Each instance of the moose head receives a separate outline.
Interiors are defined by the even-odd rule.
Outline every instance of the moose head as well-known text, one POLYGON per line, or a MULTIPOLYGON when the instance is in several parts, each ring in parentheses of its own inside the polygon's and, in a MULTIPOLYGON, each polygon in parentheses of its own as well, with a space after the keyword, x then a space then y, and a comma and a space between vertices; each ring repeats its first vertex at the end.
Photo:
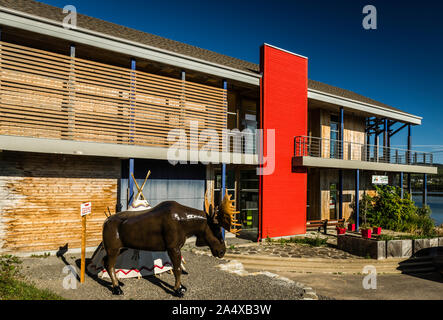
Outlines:
POLYGON ((235 227, 241 226, 235 216, 240 212, 235 211, 235 200, 231 200, 231 196, 226 192, 224 196, 220 207, 214 205, 214 193, 211 197, 211 203, 208 199, 208 191, 205 192, 205 212, 207 216, 207 220, 208 226, 216 240, 211 243, 207 243, 204 239, 198 239, 196 244, 199 246, 208 245, 210 248, 213 256, 221 258, 223 257, 226 251, 225 243, 223 237, 222 228, 235 234, 242 230, 235 227))

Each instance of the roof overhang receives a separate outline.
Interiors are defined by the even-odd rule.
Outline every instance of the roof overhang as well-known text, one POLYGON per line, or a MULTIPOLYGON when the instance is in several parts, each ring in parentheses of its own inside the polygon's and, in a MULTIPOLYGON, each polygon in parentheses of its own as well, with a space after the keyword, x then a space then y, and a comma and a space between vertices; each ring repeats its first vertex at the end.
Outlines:
POLYGON ((308 89, 308 99, 315 100, 331 104, 338 106, 342 106, 345 110, 362 112, 374 116, 387 118, 399 121, 416 125, 421 125, 422 117, 416 116, 408 113, 387 108, 346 98, 316 90, 308 89))
POLYGON ((172 156, 170 148, 117 144, 79 141, 15 136, 0 135, 0 150, 11 151, 60 154, 86 156, 92 156, 109 157, 126 159, 131 158, 148 159, 171 160, 183 162, 190 162, 199 161, 203 163, 213 163, 217 164, 221 163, 232 164, 258 165, 258 154, 249 154, 225 152, 213 152, 211 155, 206 152, 197 152, 184 149, 180 150, 174 150, 172 156))
MULTIPOLYGON (((78 43, 128 55, 174 66, 184 69, 192 70, 220 77, 225 79, 232 80, 259 86, 261 75, 256 73, 244 71, 162 49, 132 41, 116 37, 79 27, 75 29, 64 29, 61 20, 60 22, 29 14, 0 6, 0 25, 8 26, 57 38, 66 40, 74 43, 78 43)), ((308 98, 344 107, 345 109, 358 111, 367 113, 375 116, 384 117, 408 123, 420 125, 423 118, 406 113, 338 96, 312 89, 308 89, 308 98)))
POLYGON ((135 58, 141 58, 178 67, 184 69, 192 70, 209 74, 223 78, 233 80, 258 86, 261 75, 252 72, 248 72, 185 55, 143 44, 78 27, 75 29, 65 29, 62 22, 52 20, 3 7, 0 6, 0 25, 12 27, 69 41, 76 43, 87 45, 132 56, 135 58))

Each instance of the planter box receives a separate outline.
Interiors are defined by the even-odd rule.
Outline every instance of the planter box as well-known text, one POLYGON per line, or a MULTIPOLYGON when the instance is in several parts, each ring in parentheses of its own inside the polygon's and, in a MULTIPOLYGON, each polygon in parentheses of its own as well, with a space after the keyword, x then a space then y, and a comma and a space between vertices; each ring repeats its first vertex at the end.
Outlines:
POLYGON ((412 256, 413 248, 413 241, 411 240, 388 240, 386 246, 386 252, 387 258, 407 258, 412 256))
POLYGON ((374 229, 373 227, 373 231, 372 229, 374 235, 380 235, 381 233, 382 228, 380 227, 375 227, 374 229))
POLYGON ((337 245, 338 249, 348 252, 352 254, 364 257, 368 257, 379 260, 386 258, 386 241, 379 241, 357 237, 349 235, 340 235, 337 240, 337 245))
POLYGON ((362 229, 361 232, 363 238, 371 239, 369 238, 371 238, 372 230, 370 229, 362 229))
POLYGON ((349 224, 348 227, 348 231, 352 231, 351 232, 355 231, 355 224, 349 224))

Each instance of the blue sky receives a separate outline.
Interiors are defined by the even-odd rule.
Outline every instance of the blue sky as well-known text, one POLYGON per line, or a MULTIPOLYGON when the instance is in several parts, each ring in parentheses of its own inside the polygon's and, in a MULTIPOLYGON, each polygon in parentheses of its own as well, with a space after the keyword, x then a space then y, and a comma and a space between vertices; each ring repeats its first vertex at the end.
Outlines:
MULTIPOLYGON (((424 118, 422 126, 413 128, 413 149, 420 151, 434 151, 443 150, 443 89, 443 23, 441 17, 443 10, 443 2, 426 0, 411 3, 395 0, 372 1, 348 0, 324 1, 265 0, 183 1, 165 0, 161 1, 141 0, 112 1, 107 0, 42 0, 42 2, 60 7, 70 4, 75 5, 79 13, 84 14, 242 59, 259 63, 259 46, 266 42, 309 57, 309 78, 354 91, 424 118), (362 26, 363 8, 367 3, 377 7, 377 30, 364 30, 362 26)), ((404 147, 406 143, 406 130, 402 130, 391 142, 392 146, 404 147)), ((443 152, 434 154, 437 161, 443 163, 443 152)))

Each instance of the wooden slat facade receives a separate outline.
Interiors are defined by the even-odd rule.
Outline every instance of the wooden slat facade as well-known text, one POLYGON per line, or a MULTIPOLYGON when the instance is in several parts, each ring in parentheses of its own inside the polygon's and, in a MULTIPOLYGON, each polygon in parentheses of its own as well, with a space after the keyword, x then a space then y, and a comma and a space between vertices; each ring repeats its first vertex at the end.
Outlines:
POLYGON ((13 253, 57 250, 66 244, 71 248, 79 248, 81 240, 81 228, 80 203, 92 201, 92 213, 87 219, 87 246, 97 246, 101 240, 102 225, 106 217, 104 213, 109 208, 115 214, 117 202, 117 186, 121 170, 120 160, 111 158, 24 153, 4 151, 0 153, 0 253, 9 252, 13 253))
MULTIPOLYGON (((168 141, 168 133, 173 129, 183 129, 190 138, 190 121, 198 121, 199 131, 210 130, 220 138, 214 147, 221 151, 222 130, 227 127, 227 92, 223 89, 104 64, 7 43, 0 41, 0 134, 33 137, 160 147, 169 147, 173 142, 168 141)), ((200 146, 208 143, 200 141, 200 146)))

